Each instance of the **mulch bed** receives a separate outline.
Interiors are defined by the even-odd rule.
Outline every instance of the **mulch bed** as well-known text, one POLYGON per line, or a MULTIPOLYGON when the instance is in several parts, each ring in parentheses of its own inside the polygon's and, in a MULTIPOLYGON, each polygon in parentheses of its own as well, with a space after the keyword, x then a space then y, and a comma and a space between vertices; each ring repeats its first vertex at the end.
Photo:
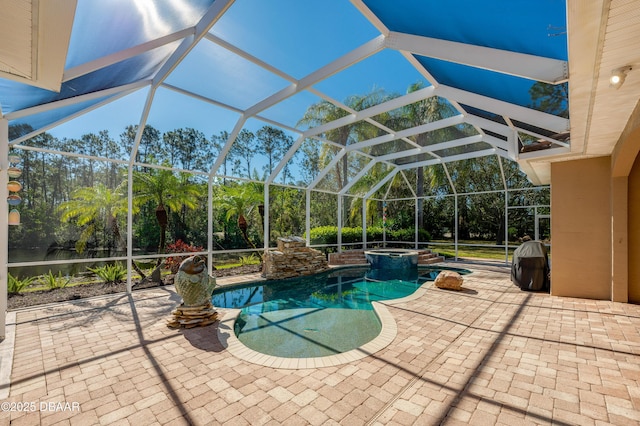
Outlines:
MULTIPOLYGON (((13 310, 51 303, 82 299, 102 295, 122 293, 126 292, 126 283, 112 284, 101 283, 86 284, 58 289, 12 294, 8 296, 8 310, 13 310)), ((261 270, 261 265, 247 265, 238 267, 218 270, 213 270, 213 275, 218 277, 259 273, 261 270)), ((140 283, 138 279, 133 281, 133 291, 144 289, 173 284, 173 275, 163 277, 163 282, 159 283, 148 281, 140 283)))

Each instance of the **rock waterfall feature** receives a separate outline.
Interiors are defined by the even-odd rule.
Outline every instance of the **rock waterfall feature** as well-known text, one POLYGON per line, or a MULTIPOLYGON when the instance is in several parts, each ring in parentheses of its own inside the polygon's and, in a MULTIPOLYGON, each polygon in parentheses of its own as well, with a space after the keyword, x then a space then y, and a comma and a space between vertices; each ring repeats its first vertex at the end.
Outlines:
POLYGON ((314 274, 330 269, 325 256, 322 252, 306 246, 305 240, 299 237, 279 237, 277 243, 277 249, 266 250, 263 256, 263 265, 262 276, 268 279, 281 279, 314 274))

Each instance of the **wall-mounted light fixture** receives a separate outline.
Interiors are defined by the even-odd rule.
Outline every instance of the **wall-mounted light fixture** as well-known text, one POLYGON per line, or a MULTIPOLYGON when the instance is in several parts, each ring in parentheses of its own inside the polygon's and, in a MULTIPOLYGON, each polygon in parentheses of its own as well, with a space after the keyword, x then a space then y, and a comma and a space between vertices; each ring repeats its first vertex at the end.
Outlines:
POLYGON ((622 86, 626 78, 627 73, 632 70, 632 66, 622 66, 624 67, 617 68, 612 71, 610 78, 610 87, 618 89, 622 86))

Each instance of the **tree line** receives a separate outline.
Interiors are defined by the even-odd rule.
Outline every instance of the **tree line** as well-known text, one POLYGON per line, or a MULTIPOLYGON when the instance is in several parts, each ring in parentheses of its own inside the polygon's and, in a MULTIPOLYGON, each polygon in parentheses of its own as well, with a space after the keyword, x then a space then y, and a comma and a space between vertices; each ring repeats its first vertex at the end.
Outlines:
MULTIPOLYGON (((23 143, 36 149, 17 151, 22 159, 22 227, 10 229, 9 247, 52 246, 85 250, 99 247, 114 250, 121 248, 127 208, 126 197, 127 162, 133 148, 138 126, 128 125, 116 140, 106 131, 85 134, 79 139, 54 137, 47 133, 39 134, 23 143), (70 152, 101 159, 67 156, 46 151, 70 152)), ((168 242, 182 241, 201 246, 207 244, 207 179, 205 175, 171 171, 177 169, 208 172, 230 137, 226 130, 208 137, 194 128, 176 129, 162 133, 148 124, 142 133, 135 159, 133 241, 136 248, 150 252, 162 251, 168 242), (146 167, 142 163, 161 167, 146 167)), ((437 238, 452 231, 457 220, 461 237, 491 238, 500 244, 504 235, 504 193, 492 193, 459 197, 458 216, 454 218, 449 177, 455 183, 458 192, 490 191, 503 189, 500 167, 504 168, 508 187, 526 187, 530 185, 515 163, 495 156, 451 163, 420 168, 392 181, 368 202, 366 222, 372 226, 383 226, 383 197, 408 197, 407 183, 416 189, 419 227, 437 238)), ((292 137, 280 129, 266 125, 254 133, 243 128, 220 165, 213 189, 215 249, 261 246, 264 233, 263 184, 244 179, 261 181, 271 174, 294 142, 292 137)), ((304 187, 318 176, 343 147, 386 134, 386 128, 402 130, 458 114, 444 99, 432 97, 373 118, 383 127, 362 121, 328 131, 304 142, 293 159, 283 169, 281 182, 304 187)), ((362 222, 361 196, 392 170, 381 162, 353 184, 339 213, 336 192, 345 187, 374 157, 407 149, 407 141, 397 140, 364 149, 369 156, 354 154, 344 155, 325 176, 311 195, 311 227, 337 224, 337 214, 343 215, 343 226, 360 226, 362 222)), ((305 190, 275 185, 269 189, 270 240, 282 235, 301 235, 305 229, 305 190)), ((299 122, 300 126, 312 127, 333 121, 347 114, 344 110, 325 100, 309 107, 299 122)), ((409 137, 412 142, 425 146, 474 134, 472 126, 462 124, 409 137)), ((389 202, 385 226, 399 228, 414 227, 414 200, 389 202)), ((400 95, 377 90, 370 93, 348 97, 344 102, 350 109, 362 110, 400 95)), ((537 191, 510 194, 510 205, 548 204, 548 195, 537 191)), ((509 222, 524 229, 531 213, 524 209, 510 212, 509 222)), ((28 133, 33 129, 25 125, 11 125, 10 140, 28 133)), ((464 152, 465 147, 455 147, 442 156, 464 152)), ((415 83, 407 91, 419 90, 423 86, 415 83)), ((508 234, 518 234, 521 230, 513 228, 508 234)))

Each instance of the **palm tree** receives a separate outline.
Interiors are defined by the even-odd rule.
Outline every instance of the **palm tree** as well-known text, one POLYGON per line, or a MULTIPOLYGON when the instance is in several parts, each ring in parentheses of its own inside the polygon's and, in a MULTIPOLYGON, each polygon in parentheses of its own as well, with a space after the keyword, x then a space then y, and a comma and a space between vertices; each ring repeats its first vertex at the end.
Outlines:
POLYGON ((75 219, 77 226, 84 227, 76 244, 76 250, 81 253, 85 250, 88 241, 100 231, 104 232, 107 242, 107 247, 122 246, 124 242, 121 236, 118 221, 119 217, 126 216, 128 210, 125 181, 112 191, 106 185, 100 184, 90 187, 79 188, 72 193, 72 199, 62 203, 58 208, 63 222, 70 222, 75 219))
MULTIPOLYGON (((348 115, 346 111, 330 102, 323 100, 310 106, 305 113, 303 117, 299 120, 298 125, 306 125, 310 127, 314 127, 331 122, 348 115)), ((325 135, 326 139, 330 140, 341 145, 346 146, 351 132, 352 126, 348 125, 339 128, 327 131, 325 135)), ((345 156, 340 164, 336 164, 336 176, 338 188, 342 188, 346 181, 347 162, 345 156)), ((320 159, 326 159, 331 154, 335 155, 339 149, 329 144, 323 144, 323 149, 320 155, 320 159)), ((331 160, 324 160, 325 164, 331 160)))
POLYGON ((261 205, 264 201, 262 192, 257 184, 251 182, 245 184, 233 186, 225 186, 221 187, 222 191, 222 196, 217 200, 220 204, 222 208, 226 210, 226 219, 228 220, 237 215, 237 225, 241 232, 244 240, 252 247, 256 248, 255 244, 248 238, 248 225, 247 218, 257 206, 261 205))
MULTIPOLYGON (((413 127, 447 118, 453 116, 455 112, 452 106, 446 100, 433 96, 428 98, 406 106, 403 116, 406 121, 407 127, 413 127)), ((425 184, 424 167, 419 167, 416 172, 416 193, 418 205, 418 227, 424 227, 424 215, 423 208, 425 188, 425 184)), ((415 142, 422 146, 426 146, 433 143, 432 138, 447 131, 445 128, 434 132, 420 134, 415 136, 415 142)), ((406 92, 410 93, 424 88, 424 84, 420 82, 411 85, 406 92)), ((431 179, 436 179, 441 176, 431 175, 431 179)))
POLYGON ((156 204, 155 213, 160 230, 159 252, 163 253, 166 243, 166 232, 170 210, 177 211, 184 207, 194 210, 197 206, 197 198, 202 194, 199 186, 193 183, 189 182, 187 177, 182 175, 179 177, 175 175, 173 171, 166 169, 153 169, 146 173, 140 172, 134 172, 133 179, 133 187, 136 203, 142 204, 153 202, 156 204))

